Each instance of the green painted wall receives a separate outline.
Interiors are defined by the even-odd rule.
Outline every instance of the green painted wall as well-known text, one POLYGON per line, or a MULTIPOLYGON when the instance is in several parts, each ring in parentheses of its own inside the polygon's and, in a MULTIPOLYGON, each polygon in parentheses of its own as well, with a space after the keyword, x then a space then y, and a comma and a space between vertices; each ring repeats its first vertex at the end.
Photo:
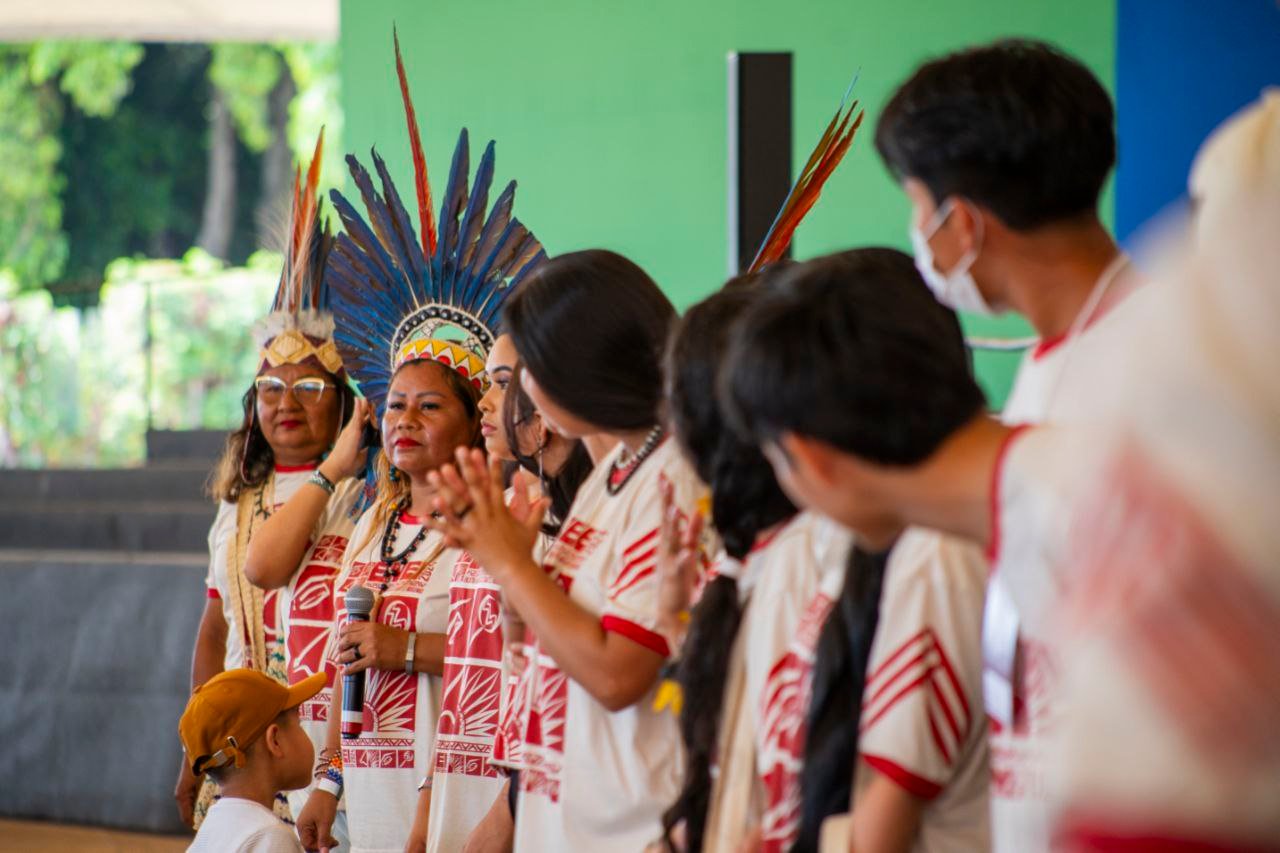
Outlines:
MULTIPOLYGON (((553 254, 593 246, 612 248, 636 260, 683 306, 718 287, 726 273, 726 54, 732 50, 787 50, 795 52, 795 156, 801 165, 856 69, 863 69, 857 91, 869 115, 847 158, 797 235, 793 251, 800 259, 855 245, 888 244, 907 249, 908 205, 877 159, 871 143, 875 117, 892 90, 925 57, 1009 34, 1049 39, 1088 63, 1109 88, 1114 84, 1115 0, 800 0, 654 0, 623 3, 598 0, 343 0, 341 41, 345 144, 364 159, 375 142, 397 177, 411 174, 392 57, 391 24, 398 26, 433 179, 442 190, 458 128, 470 128, 474 161, 487 139, 498 139, 497 178, 519 180, 516 209, 553 254)), ((1003 399, 1017 356, 982 355, 977 368, 996 402, 1003 399)), ((1016 319, 969 323, 971 331, 1017 333, 1026 330, 1016 319)))

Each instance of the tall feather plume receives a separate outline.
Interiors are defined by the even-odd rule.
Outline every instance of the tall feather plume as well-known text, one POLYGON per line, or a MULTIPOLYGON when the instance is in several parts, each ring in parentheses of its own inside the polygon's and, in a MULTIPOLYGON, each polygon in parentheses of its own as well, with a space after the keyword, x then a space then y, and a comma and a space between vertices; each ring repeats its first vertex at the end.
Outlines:
POLYGON ((437 220, 431 216, 426 168, 397 38, 396 57, 414 161, 422 238, 420 242, 383 160, 373 151, 373 166, 381 185, 380 195, 369 172, 351 155, 346 159, 364 211, 360 212, 336 189, 330 195, 345 229, 328 261, 328 278, 337 326, 334 338, 349 372, 356 378, 362 391, 381 412, 391 377, 392 341, 405 318, 433 305, 460 310, 474 318, 492 336, 501 307, 516 285, 545 260, 546 254, 537 238, 512 215, 516 182, 510 182, 490 207, 489 198, 494 174, 495 150, 492 142, 485 148, 472 183, 470 179, 469 137, 465 128, 460 131, 437 220))
POLYGON ((421 230, 422 252, 425 257, 431 257, 435 251, 438 238, 425 156, 415 111, 410 95, 397 32, 393 26, 393 39, 395 47, 396 65, 400 89, 404 107, 415 174, 415 182, 421 230))
POLYGON ((325 304, 323 269, 334 240, 327 228, 322 226, 320 203, 317 196, 324 142, 324 130, 321 129, 305 179, 299 167, 295 167, 295 176, 291 196, 290 214, 281 276, 271 310, 294 314, 317 309, 325 304))
POLYGON ((853 116, 860 103, 856 99, 845 107, 857 78, 856 74, 840 104, 789 193, 747 271, 755 272, 780 259, 789 247, 796 228, 816 202, 825 183, 846 154, 864 118, 864 112, 860 110, 853 116))

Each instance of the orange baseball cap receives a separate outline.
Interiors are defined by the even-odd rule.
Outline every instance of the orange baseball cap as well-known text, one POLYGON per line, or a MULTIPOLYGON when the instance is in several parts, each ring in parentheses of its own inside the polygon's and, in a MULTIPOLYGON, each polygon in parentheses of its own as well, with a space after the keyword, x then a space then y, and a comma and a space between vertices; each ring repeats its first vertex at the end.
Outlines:
POLYGON ((241 768, 245 761, 244 752, 259 738, 278 715, 313 697, 327 685, 327 673, 317 673, 289 687, 285 687, 261 672, 247 669, 234 669, 220 673, 195 689, 179 722, 179 733, 193 774, 200 775, 209 769, 232 764, 241 768))

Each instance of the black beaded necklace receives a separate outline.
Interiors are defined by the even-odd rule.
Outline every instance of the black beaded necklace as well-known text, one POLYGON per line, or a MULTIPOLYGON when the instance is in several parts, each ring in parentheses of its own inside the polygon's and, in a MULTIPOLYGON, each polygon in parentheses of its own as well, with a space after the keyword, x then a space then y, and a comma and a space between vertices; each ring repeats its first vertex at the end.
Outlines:
POLYGON ((381 544, 381 560, 386 566, 385 573, 386 579, 381 586, 382 592, 386 591, 390 582, 394 581, 412 553, 421 545, 427 534, 427 528, 424 524, 408 545, 399 554, 394 553, 394 547, 399 535, 402 514, 407 510, 407 499, 396 506, 390 515, 381 544))
MULTIPOLYGON (((409 558, 426 538, 428 527, 424 524, 409 544, 398 554, 393 553, 394 545, 399 535, 402 515, 408 510, 408 497, 394 508, 385 528, 380 551, 381 560, 385 567, 384 580, 380 587, 382 594, 387 591, 390 583, 394 582, 407 563, 409 558)), ((432 511, 431 517, 435 519, 441 518, 440 513, 432 511)))
POLYGON ((628 454, 625 450, 615 458, 611 464, 606 485, 607 492, 611 496, 615 496, 622 490, 644 461, 654 452, 661 442, 664 432, 661 425, 655 425, 646 437, 644 442, 637 452, 633 455, 628 454), (622 461, 623 457, 627 457, 626 461, 622 461))

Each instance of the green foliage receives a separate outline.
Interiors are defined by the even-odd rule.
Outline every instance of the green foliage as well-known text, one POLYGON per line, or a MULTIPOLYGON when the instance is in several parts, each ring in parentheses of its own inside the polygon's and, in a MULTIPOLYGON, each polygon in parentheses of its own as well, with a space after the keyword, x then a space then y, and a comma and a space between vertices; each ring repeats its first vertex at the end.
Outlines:
POLYGON ((52 280, 60 274, 66 259, 67 243, 61 228, 63 211, 58 197, 63 184, 58 168, 62 148, 55 134, 63 113, 60 99, 46 88, 32 85, 29 76, 28 56, 20 47, 0 47, 0 161, 4 166, 0 171, 0 270, 7 270, 19 285, 30 287, 52 280))
MULTIPOLYGON (((133 91, 108 120, 71 110, 61 124, 59 138, 66 153, 59 167, 65 176, 63 229, 70 241, 68 260, 55 288, 56 304, 91 304, 95 301, 108 264, 120 256, 179 257, 190 247, 198 231, 205 191, 207 119, 206 115, 208 50, 190 45, 148 45, 144 59, 134 70, 133 91)), ((252 221, 245 222, 246 241, 251 245, 252 221)))
POLYGON ((225 96, 242 146, 237 162, 236 227, 228 257, 242 261, 257 248, 256 206, 260 190, 259 155, 274 141, 269 114, 269 96, 287 72, 298 90, 290 105, 288 140, 296 159, 308 161, 320 128, 325 125, 328 142, 322 168, 322 192, 341 179, 341 129, 336 46, 315 44, 142 45, 124 42, 49 41, 0 46, 0 226, 0 274, 7 273, 20 290, 49 287, 56 305, 88 306, 95 303, 107 264, 119 257, 173 257, 183 255, 198 234, 205 191, 208 99, 211 85, 225 96))
POLYGON ((59 88, 70 97, 75 106, 86 114, 101 117, 110 117, 129 90, 132 70, 143 59, 144 49, 140 44, 123 42, 44 41, 29 44, 28 66, 31 83, 40 86, 59 77, 59 88))
POLYGON ((297 88, 297 94, 290 105, 289 142, 296 162, 308 163, 313 152, 316 138, 323 126, 327 141, 322 162, 321 181, 322 195, 327 198, 329 188, 342 185, 345 168, 343 160, 343 122, 339 88, 338 47, 334 44, 312 43, 288 43, 279 47, 297 88))
POLYGON ((273 140, 273 132, 269 122, 268 96, 279 81, 284 66, 280 51, 272 45, 241 43, 220 43, 212 46, 212 57, 209 68, 209 79, 224 96, 242 141, 251 150, 259 153, 266 150, 273 140))
POLYGON ((66 110, 59 89, 77 109, 96 116, 109 116, 129 90, 130 73, 142 56, 142 46, 126 43, 53 41, 0 47, 0 161, 5 167, 0 172, 0 270, 7 270, 20 287, 31 288, 56 280, 64 271, 68 255, 68 241, 63 229, 63 205, 60 197, 66 182, 59 168, 64 146, 58 136, 66 110))
POLYGON ((240 421, 240 398, 258 367, 250 329, 272 297, 280 262, 279 256, 257 255, 248 267, 229 267, 195 249, 181 261, 118 261, 109 266, 100 304, 87 311, 56 308, 47 292, 17 294, 12 279, 0 279, 0 375, 8 380, 0 384, 0 465, 37 466, 118 466, 142 463, 149 415, 153 427, 170 429, 229 428, 240 421), (146 343, 149 316, 152 343, 149 356, 146 343))

